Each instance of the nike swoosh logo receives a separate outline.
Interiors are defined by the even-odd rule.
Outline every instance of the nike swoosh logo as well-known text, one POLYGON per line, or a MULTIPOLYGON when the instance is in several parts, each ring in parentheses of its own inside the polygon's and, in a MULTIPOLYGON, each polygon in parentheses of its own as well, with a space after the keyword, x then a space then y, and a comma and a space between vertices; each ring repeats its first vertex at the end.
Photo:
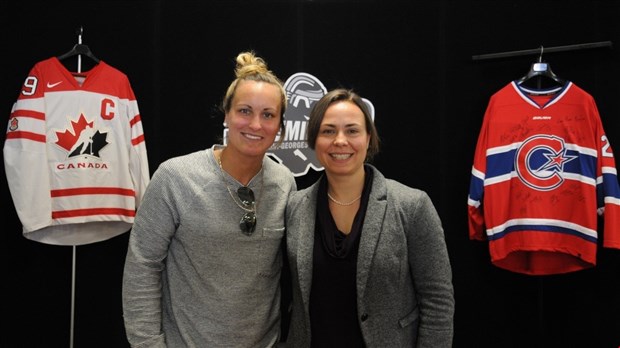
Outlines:
POLYGON ((47 86, 48 88, 52 88, 60 84, 61 83, 63 82, 61 81, 54 83, 49 83, 48 81, 47 86))

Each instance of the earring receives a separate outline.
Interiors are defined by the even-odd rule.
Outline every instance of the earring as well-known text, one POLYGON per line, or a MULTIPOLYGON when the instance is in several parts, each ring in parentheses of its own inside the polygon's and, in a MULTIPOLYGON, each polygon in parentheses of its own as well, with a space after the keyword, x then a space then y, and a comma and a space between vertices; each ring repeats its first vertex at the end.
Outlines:
POLYGON ((227 128, 228 126, 225 120, 223 123, 223 126, 227 128))

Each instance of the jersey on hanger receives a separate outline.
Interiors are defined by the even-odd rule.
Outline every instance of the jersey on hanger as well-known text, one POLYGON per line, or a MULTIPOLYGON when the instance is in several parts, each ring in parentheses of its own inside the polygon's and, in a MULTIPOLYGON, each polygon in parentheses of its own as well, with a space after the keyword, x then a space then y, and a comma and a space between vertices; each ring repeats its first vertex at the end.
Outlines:
POLYGON ((12 198, 26 238, 48 244, 77 245, 106 240, 127 231, 131 228, 136 210, 149 180, 149 169, 142 125, 136 99, 126 75, 102 61, 88 72, 77 74, 69 72, 55 56, 36 64, 31 70, 11 111, 3 150, 6 174, 12 198))
POLYGON ((489 241, 491 260, 496 266, 519 273, 541 275, 571 272, 595 266, 597 245, 600 238, 604 247, 620 249, 620 191, 615 163, 610 143, 605 134, 594 99, 587 92, 570 82, 554 90, 532 91, 512 82, 492 96, 486 110, 475 153, 468 200, 469 234, 471 239, 489 241), (597 227, 600 214, 603 218, 604 230, 597 227))

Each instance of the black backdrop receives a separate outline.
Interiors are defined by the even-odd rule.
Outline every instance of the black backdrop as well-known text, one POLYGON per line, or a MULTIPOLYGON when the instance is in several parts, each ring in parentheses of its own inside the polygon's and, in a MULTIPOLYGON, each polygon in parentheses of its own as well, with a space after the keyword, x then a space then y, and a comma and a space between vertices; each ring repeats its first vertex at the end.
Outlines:
MULTIPOLYGON (((524 75, 537 56, 519 56, 488 60, 472 60, 472 55, 607 41, 620 45, 620 1, 436 1, 263 0, 259 1, 112 1, 50 2, 4 1, 0 4, 0 43, 3 55, 0 102, 6 120, 29 69, 40 60, 67 52, 77 41, 76 29, 83 26, 83 40, 99 58, 128 74, 138 101, 145 130, 151 173, 165 159, 208 147, 219 140, 223 120, 214 111, 233 75, 233 59, 240 50, 255 49, 283 80, 297 72, 307 72, 319 78, 327 88, 352 87, 375 104, 376 122, 383 141, 382 151, 374 162, 387 176, 429 192, 442 218, 453 268, 456 303, 454 347, 618 347, 620 343, 620 250, 600 249, 597 268, 564 275, 538 277, 519 275, 490 266, 487 244, 468 240, 466 202, 473 151, 488 98, 509 81, 524 75)), ((40 244, 23 238, 4 174, 0 186, 4 221, 2 229, 3 285, 1 345, 5 347, 68 347, 72 336, 76 347, 126 347, 121 304, 121 281, 128 234, 94 244, 76 247, 74 333, 70 333, 73 248, 40 244)), ((620 55, 615 48, 598 48, 544 54, 556 74, 579 85, 595 97, 610 142, 620 154, 620 55)), ((311 172, 297 181, 301 188, 314 181, 320 173, 311 172)))

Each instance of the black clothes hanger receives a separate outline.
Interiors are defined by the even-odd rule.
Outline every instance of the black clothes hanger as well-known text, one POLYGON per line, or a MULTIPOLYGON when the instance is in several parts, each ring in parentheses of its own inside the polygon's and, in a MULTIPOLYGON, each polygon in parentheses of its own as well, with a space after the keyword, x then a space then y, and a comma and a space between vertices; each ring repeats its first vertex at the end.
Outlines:
POLYGON ((82 43, 82 38, 83 28, 81 27, 75 31, 78 33, 78 43, 69 51, 57 57, 60 61, 61 60, 77 55, 83 55, 91 59, 96 63, 99 63, 100 61, 92 52, 88 46, 82 43))
POLYGON ((540 54, 537 62, 532 64, 529 72, 524 76, 517 80, 517 84, 521 85, 527 82, 536 77, 537 77, 537 83, 536 87, 539 88, 554 87, 563 86, 565 83, 565 81, 556 75, 552 70, 549 64, 550 63, 542 62, 542 57, 544 48, 541 45, 540 50, 540 54), (545 84, 543 80, 551 83, 551 86, 545 84))
POLYGON ((60 61, 61 60, 77 55, 84 55, 87 57, 91 58, 95 63, 99 63, 100 60, 95 56, 87 45, 83 44, 75 44, 71 50, 57 57, 60 61))

